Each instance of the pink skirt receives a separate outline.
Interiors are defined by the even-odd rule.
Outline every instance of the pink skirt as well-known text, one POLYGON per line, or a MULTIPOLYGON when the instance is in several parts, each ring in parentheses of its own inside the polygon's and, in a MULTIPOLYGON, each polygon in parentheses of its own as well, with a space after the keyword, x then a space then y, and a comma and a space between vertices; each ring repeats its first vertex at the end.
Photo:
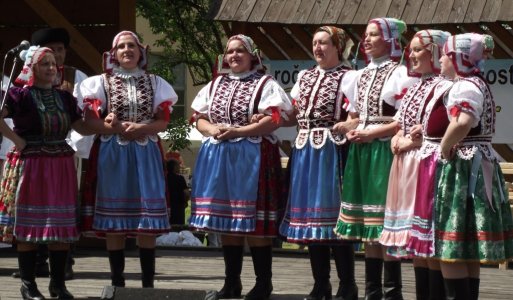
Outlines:
POLYGON ((410 232, 413 218, 419 161, 416 157, 417 150, 411 150, 394 156, 390 172, 385 210, 384 227, 379 242, 383 245, 391 247, 402 247, 406 245, 410 237, 410 232))

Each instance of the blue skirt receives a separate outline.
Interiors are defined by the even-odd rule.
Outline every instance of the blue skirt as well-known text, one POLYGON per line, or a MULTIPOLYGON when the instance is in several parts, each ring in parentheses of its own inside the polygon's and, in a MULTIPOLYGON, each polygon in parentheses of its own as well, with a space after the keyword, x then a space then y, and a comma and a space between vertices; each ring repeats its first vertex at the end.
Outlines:
POLYGON ((321 149, 312 148, 308 143, 303 149, 294 149, 291 158, 290 184, 288 202, 284 219, 279 230, 281 235, 285 237, 289 242, 304 243, 332 242, 338 240, 333 230, 337 222, 340 209, 343 165, 347 146, 337 146, 328 139, 321 149))
POLYGON ((189 222, 191 226, 199 229, 232 233, 247 233, 255 231, 257 218, 256 209, 261 152, 259 143, 252 143, 245 139, 237 142, 230 142, 212 143, 208 140, 202 144, 198 155, 192 180, 191 207, 191 217, 189 222))
POLYGON ((127 145, 119 145, 114 136, 111 140, 101 142, 98 158, 96 201, 94 214, 93 229, 97 231, 109 232, 142 233, 157 233, 168 232, 170 227, 167 210, 165 176, 164 175, 162 155, 158 143, 150 141, 145 145, 140 145, 135 142, 131 142, 127 145))

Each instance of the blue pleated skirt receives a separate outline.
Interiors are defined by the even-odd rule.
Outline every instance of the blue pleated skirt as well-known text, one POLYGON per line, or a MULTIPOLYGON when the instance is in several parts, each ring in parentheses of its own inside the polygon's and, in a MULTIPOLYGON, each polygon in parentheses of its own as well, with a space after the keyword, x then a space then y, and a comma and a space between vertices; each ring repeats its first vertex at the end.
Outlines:
POLYGON ((96 199, 93 226, 94 230, 104 232, 147 233, 159 233, 168 232, 170 227, 167 209, 165 180, 162 156, 158 143, 150 141, 145 145, 141 145, 133 141, 126 145, 119 145, 115 137, 107 141, 102 141, 99 151, 98 160, 96 199))
POLYGON ((256 209, 261 151, 259 143, 254 143, 245 139, 237 142, 230 142, 212 143, 208 140, 202 144, 197 159, 192 181, 191 206, 191 217, 189 222, 191 226, 199 229, 231 233, 249 233, 255 231, 257 218, 256 209))
POLYGON ((316 149, 307 144, 303 149, 293 149, 291 160, 290 184, 288 201, 284 219, 279 229, 280 235, 284 236, 289 242, 304 243, 332 242, 338 240, 333 230, 336 224, 340 209, 343 162, 345 146, 337 146, 328 139, 322 149, 316 149))

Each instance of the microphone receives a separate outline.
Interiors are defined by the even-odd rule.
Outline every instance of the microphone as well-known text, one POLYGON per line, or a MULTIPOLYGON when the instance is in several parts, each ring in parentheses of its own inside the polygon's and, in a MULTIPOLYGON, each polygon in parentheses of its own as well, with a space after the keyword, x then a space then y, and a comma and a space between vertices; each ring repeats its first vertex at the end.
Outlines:
POLYGON ((30 44, 27 40, 23 40, 20 44, 15 47, 11 49, 6 53, 10 54, 14 54, 18 53, 23 50, 27 50, 30 46, 30 44))

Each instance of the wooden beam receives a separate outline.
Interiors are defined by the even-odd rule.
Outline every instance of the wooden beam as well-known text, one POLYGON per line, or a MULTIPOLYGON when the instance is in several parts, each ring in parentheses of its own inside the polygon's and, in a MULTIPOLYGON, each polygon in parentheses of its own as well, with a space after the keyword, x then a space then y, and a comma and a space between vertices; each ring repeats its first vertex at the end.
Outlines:
MULTIPOLYGON (((439 1, 437 0, 435 1, 425 1, 423 2, 418 15, 415 23, 422 24, 431 24, 437 7, 439 1)), ((441 0, 444 1, 446 0, 441 0)))
POLYGON ((307 60, 312 58, 309 54, 309 51, 305 51, 304 47, 299 46, 297 42, 284 29, 281 24, 268 24, 262 26, 269 37, 274 40, 277 41, 282 51, 286 53, 289 58, 293 60, 307 60))
POLYGON ((281 21, 283 23, 289 24, 294 23, 296 23, 296 20, 294 18, 301 4, 301 0, 287 0, 282 10, 281 21))
POLYGON ((97 73, 102 73, 102 56, 94 46, 77 30, 74 27, 48 0, 24 0, 50 27, 62 27, 66 29, 70 35, 70 46, 80 57, 92 69, 97 73))
POLYGON ((362 1, 358 0, 348 0, 344 2, 344 7, 342 10, 337 23, 340 24, 353 24, 353 21, 357 11, 362 1))
POLYGON ((235 21, 243 22, 248 20, 248 18, 252 11, 255 5, 256 1, 257 0, 243 0, 240 4, 238 9, 233 19, 235 21))
POLYGON ((325 24, 333 24, 337 25, 337 22, 345 3, 345 0, 338 0, 326 10, 326 12, 324 16, 324 20, 325 24))
POLYGON ((248 22, 260 23, 265 16, 265 15, 270 4, 272 0, 260 0, 258 1, 257 1, 253 9, 249 18, 248 17, 248 22))
POLYGON ((136 28, 136 12, 135 8, 136 4, 136 0, 118 0, 119 6, 119 31, 126 30, 135 32, 136 28))
POLYGON ((282 10, 286 2, 285 0, 273 0, 270 4, 262 20, 263 23, 269 22, 273 23, 276 22, 282 22, 281 15, 282 10))
POLYGON ((497 21, 500 14, 501 8, 502 0, 487 0, 481 16, 481 21, 484 22, 495 22, 497 21))
POLYGON ((450 22, 449 17, 454 1, 455 0, 444 0, 438 2, 435 13, 433 17, 432 23, 435 24, 449 23, 450 22))
POLYGON ((392 0, 380 0, 377 5, 375 5, 370 15, 369 19, 377 18, 380 17, 384 17, 384 16, 388 17, 388 12, 392 2, 392 0))
POLYGON ((314 5, 310 14, 307 20, 308 24, 327 24, 327 23, 324 17, 325 14, 328 9, 330 2, 330 0, 316 0, 318 1, 313 1, 314 5))
POLYGON ((422 0, 408 0, 403 11, 403 14, 401 18, 406 24, 413 24, 415 23, 419 13, 420 8, 422 4, 422 0))
POLYGON ((471 23, 480 22, 481 18, 486 2, 487 1, 477 0, 471 0, 471 1, 467 10, 464 21, 466 23, 471 23))
POLYGON ((455 0, 451 9, 451 13, 449 16, 448 21, 452 23, 463 23, 465 18, 466 12, 467 11, 470 0, 455 0))
POLYGON ((401 19, 402 17, 403 12, 408 1, 406 0, 393 0, 391 4, 387 13, 388 18, 389 17, 401 19))
POLYGON ((375 5, 381 5, 380 0, 379 2, 375 0, 366 0, 362 1, 358 8, 358 10, 355 15, 352 23, 355 24, 367 24, 370 19, 372 11, 373 11, 375 5))

